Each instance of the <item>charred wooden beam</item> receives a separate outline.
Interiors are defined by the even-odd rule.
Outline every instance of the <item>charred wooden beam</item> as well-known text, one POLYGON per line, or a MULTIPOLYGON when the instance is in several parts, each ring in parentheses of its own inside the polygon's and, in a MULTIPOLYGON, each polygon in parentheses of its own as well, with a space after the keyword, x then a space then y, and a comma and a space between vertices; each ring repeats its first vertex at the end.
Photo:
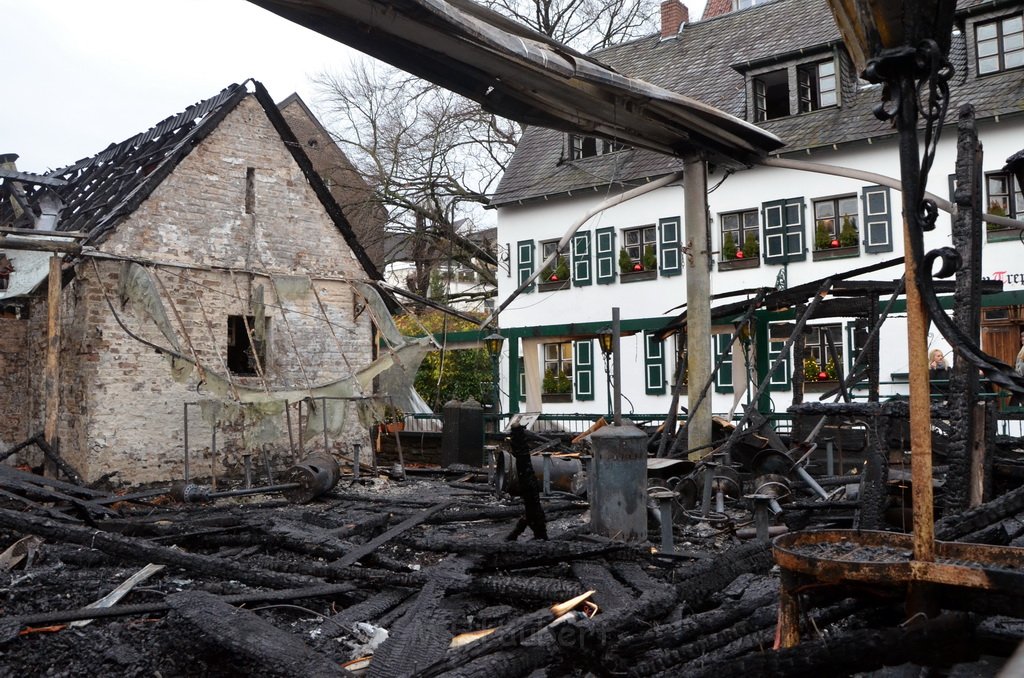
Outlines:
POLYGON ((204 641, 213 643, 252 660, 258 665, 286 675, 324 676, 352 675, 328 657, 307 646, 299 637, 282 630, 250 611, 229 605, 213 595, 199 591, 185 591, 168 596, 167 601, 171 608, 202 634, 204 641))
POLYGON ((354 549, 333 563, 340 568, 355 564, 359 559, 372 552, 385 543, 428 519, 432 516, 448 508, 453 502, 445 501, 434 505, 408 518, 394 527, 364 544, 354 549))
POLYGON ((517 523, 513 530, 506 537, 506 541, 515 541, 527 527, 531 529, 534 539, 548 540, 544 510, 540 500, 540 490, 532 466, 530 451, 526 436, 526 428, 517 422, 511 427, 510 444, 510 450, 515 460, 519 479, 520 491, 524 506, 524 515, 517 523))

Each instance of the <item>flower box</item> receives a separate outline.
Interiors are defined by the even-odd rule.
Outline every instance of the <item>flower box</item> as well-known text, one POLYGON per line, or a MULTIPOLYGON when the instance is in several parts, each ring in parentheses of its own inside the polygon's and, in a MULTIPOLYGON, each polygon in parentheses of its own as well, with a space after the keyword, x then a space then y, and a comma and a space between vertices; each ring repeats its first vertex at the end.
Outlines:
POLYGON ((620 272, 620 282, 624 284, 650 280, 653 280, 657 278, 657 270, 643 270, 639 271, 620 272))
POLYGON ((565 280, 549 281, 543 281, 538 283, 538 291, 543 292, 559 291, 560 290, 569 289, 570 285, 570 279, 565 280))
POLYGON ((821 249, 812 251, 812 260, 817 261, 853 257, 859 256, 860 252, 858 244, 844 247, 832 247, 825 249, 821 249))
POLYGON ((550 394, 542 394, 542 403, 571 403, 573 398, 572 393, 552 393, 550 394))
POLYGON ((760 259, 756 257, 752 257, 750 258, 738 258, 726 260, 720 260, 718 263, 718 271, 724 271, 755 268, 760 266, 760 259))

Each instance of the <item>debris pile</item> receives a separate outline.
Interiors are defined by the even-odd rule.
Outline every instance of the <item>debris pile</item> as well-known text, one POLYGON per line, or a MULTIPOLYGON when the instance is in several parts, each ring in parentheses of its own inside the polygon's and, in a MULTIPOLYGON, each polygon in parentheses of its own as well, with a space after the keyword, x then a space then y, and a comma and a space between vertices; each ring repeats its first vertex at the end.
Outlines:
MULTIPOLYGON (((682 464, 702 479, 687 509, 670 512, 672 544, 624 543, 591 533, 583 479, 569 484, 575 492, 542 485, 542 463, 534 480, 520 438, 511 448, 531 513, 520 498, 497 493, 482 469, 409 471, 400 482, 381 475, 342 476, 340 483, 314 498, 285 482, 272 496, 246 496, 260 490, 191 493, 209 503, 182 503, 185 494, 155 499, 156 491, 121 497, 6 467, 0 473, 0 572, 0 658, 12 674, 211 675, 337 675, 347 672, 372 676, 681 675, 841 675, 909 663, 938 667, 968 663, 979 675, 992 675, 1024 636, 1015 601, 950 595, 951 609, 919 624, 905 625, 904 593, 896 588, 861 597, 839 588, 808 591, 800 646, 778 650, 779 583, 770 541, 739 529, 754 522, 756 500, 750 498, 752 473, 728 475, 721 466, 682 464), (705 476, 711 476, 716 508, 702 516, 697 503, 705 476), (547 539, 520 538, 524 527, 546 530, 547 539)), ((941 538, 984 537, 1018 542, 1024 529, 1024 490, 1016 490, 987 505, 937 525, 941 538)), ((784 513, 807 513, 820 525, 832 525, 828 510, 813 510, 813 489, 792 489, 784 513)), ((669 465, 654 463, 650 482, 653 495, 690 477, 669 465)), ((562 444, 535 437, 527 445, 540 455, 562 444)), ((653 535, 663 519, 654 497, 647 503, 653 535)), ((759 492, 768 493, 778 481, 761 481, 759 492)))

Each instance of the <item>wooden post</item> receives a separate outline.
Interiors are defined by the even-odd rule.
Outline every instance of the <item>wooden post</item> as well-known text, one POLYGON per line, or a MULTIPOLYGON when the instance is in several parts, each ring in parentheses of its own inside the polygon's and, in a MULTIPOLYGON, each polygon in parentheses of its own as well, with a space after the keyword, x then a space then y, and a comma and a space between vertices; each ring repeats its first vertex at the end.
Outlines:
MULTIPOLYGON (((688 382, 693 389, 707 383, 711 375, 713 359, 711 352, 710 271, 707 208, 707 166, 704 158, 696 153, 684 156, 684 213, 687 262, 686 269, 688 382)), ((712 437, 712 398, 704 398, 699 405, 689 410, 687 428, 688 459, 698 460, 709 454, 712 437)))
MULTIPOLYGON (((47 349, 44 371, 44 387, 45 407, 44 440, 56 454, 60 454, 58 434, 58 427, 60 404, 60 363, 59 358, 61 342, 60 329, 61 279, 61 256, 55 255, 50 258, 48 280, 47 349)), ((55 462, 48 460, 45 466, 47 473, 55 476, 57 471, 55 462)))

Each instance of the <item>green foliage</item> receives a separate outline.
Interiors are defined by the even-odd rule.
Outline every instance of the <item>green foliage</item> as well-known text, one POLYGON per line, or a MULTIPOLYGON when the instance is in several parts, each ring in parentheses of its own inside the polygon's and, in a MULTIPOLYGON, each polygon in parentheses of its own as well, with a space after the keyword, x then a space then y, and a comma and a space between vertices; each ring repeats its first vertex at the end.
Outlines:
POLYGON ((848 216, 843 218, 843 221, 839 236, 840 246, 845 247, 857 246, 858 236, 858 232, 851 219, 848 216))
POLYGON ((653 271, 657 269, 657 257, 655 247, 649 244, 645 246, 641 264, 642 263, 644 270, 653 271))
POLYGON ((816 249, 820 250, 829 249, 831 246, 832 236, 831 231, 827 223, 823 222, 819 222, 816 227, 815 244, 816 249))
MULTIPOLYGON (((490 403, 493 399, 492 362, 485 348, 444 351, 443 360, 441 351, 433 351, 425 357, 416 375, 414 383, 416 389, 435 411, 439 413, 444 403, 452 399, 465 400, 472 397, 483 403, 490 403)), ((425 330, 432 333, 472 331, 479 331, 479 326, 466 320, 449 317, 438 311, 429 311, 417 316, 407 315, 394 318, 399 329, 405 336, 421 336, 425 330)))
POLYGON ((543 393, 548 394, 553 394, 570 393, 572 388, 572 380, 563 372, 559 371, 557 372, 553 369, 548 369, 545 373, 542 384, 543 393))
POLYGON ((759 255, 759 242, 755 233, 748 233, 742 249, 745 258, 752 259, 756 259, 759 255))
POLYGON ((446 295, 446 286, 443 278, 438 271, 434 270, 430 272, 428 298, 436 300, 443 300, 446 295))
POLYGON ((804 359, 803 364, 804 381, 812 382, 821 381, 820 376, 822 370, 826 373, 828 381, 834 381, 838 379, 838 375, 834 361, 831 357, 827 362, 823 370, 815 358, 811 357, 804 359))
POLYGON ((618 259, 620 270, 623 273, 632 272, 633 262, 628 252, 625 248, 621 248, 618 259))
POLYGON ((737 249, 735 239, 732 231, 726 231, 723 240, 722 252, 724 260, 731 260, 735 258, 737 249))
MULTIPOLYGON (((990 201, 987 212, 992 215, 1007 217, 1007 211, 1001 203, 994 201, 990 201)), ((990 231, 1002 230, 1007 228, 1006 226, 990 222, 986 222, 986 229, 990 231)))
POLYGON ((568 258, 560 255, 558 258, 554 273, 559 281, 569 280, 570 274, 569 269, 568 258))

